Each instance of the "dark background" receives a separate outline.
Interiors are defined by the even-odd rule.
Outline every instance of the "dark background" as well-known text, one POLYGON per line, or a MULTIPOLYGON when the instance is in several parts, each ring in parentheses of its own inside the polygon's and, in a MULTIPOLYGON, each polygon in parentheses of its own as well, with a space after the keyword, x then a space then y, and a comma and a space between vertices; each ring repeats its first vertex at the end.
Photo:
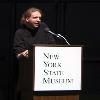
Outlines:
POLYGON ((16 81, 17 71, 17 67, 16 62, 13 53, 12 46, 13 42, 13 38, 15 31, 19 26, 19 21, 22 13, 29 7, 34 6, 39 8, 43 10, 45 14, 44 20, 49 26, 52 31, 56 33, 59 33, 65 36, 69 43, 73 45, 83 45, 83 55, 82 76, 82 92, 80 95, 80 100, 100 100, 100 51, 100 47, 99 45, 100 41, 99 36, 100 38, 100 1, 98 0, 47 0, 0 0, 0 100, 13 100, 14 94, 14 89, 16 81))

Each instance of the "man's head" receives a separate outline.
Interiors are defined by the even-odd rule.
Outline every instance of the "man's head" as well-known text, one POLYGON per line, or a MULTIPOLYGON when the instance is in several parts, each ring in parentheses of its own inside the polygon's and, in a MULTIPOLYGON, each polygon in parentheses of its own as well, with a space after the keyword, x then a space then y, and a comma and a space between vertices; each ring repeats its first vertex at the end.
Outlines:
POLYGON ((34 8, 30 8, 26 10, 26 11, 23 15, 21 19, 21 24, 26 25, 30 27, 35 28, 39 27, 40 23, 41 23, 42 11, 40 9, 34 8))

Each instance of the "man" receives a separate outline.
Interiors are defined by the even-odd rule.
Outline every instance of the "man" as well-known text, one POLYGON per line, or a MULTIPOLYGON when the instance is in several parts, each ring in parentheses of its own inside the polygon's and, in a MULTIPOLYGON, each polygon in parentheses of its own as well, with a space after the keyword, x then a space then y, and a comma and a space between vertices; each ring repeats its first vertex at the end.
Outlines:
POLYGON ((28 52, 32 51, 32 45, 35 44, 55 44, 55 41, 52 35, 52 34, 49 33, 44 31, 46 27, 47 29, 48 27, 44 22, 43 23, 41 19, 43 16, 42 11, 40 9, 34 8, 30 8, 26 10, 24 14, 23 14, 20 23, 21 21, 21 28, 17 30, 16 30, 14 38, 14 46, 13 44, 14 51, 19 62, 18 80, 17 85, 17 94, 16 92, 17 96, 19 94, 19 98, 17 98, 18 96, 16 98, 19 100, 32 100, 32 87, 33 77, 31 76, 33 76, 32 72, 33 74, 32 62, 33 62, 30 56, 30 53, 28 52))
POLYGON ((43 15, 41 10, 36 8, 29 8, 23 15, 21 19, 21 22, 22 28, 17 30, 15 34, 14 41, 14 49, 16 53, 16 55, 18 58, 22 57, 26 57, 26 59, 29 55, 29 50, 33 49, 32 48, 32 44, 54 44, 55 42, 55 41, 52 35, 51 34, 44 31, 46 27, 47 28, 49 27, 43 22, 41 22, 41 19, 43 15))

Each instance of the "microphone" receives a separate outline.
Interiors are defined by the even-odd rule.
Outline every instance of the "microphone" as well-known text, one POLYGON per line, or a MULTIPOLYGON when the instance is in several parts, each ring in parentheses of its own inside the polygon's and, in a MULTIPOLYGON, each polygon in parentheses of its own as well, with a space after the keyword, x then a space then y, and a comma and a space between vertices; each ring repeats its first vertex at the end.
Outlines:
POLYGON ((50 29, 49 28, 45 28, 44 31, 50 33, 55 36, 59 38, 63 38, 68 45, 70 45, 70 44, 65 37, 60 34, 55 34, 54 32, 50 31, 50 29))
POLYGON ((45 28, 44 31, 50 33, 55 36, 60 38, 60 36, 59 35, 54 33, 55 32, 50 31, 50 29, 49 28, 45 28))

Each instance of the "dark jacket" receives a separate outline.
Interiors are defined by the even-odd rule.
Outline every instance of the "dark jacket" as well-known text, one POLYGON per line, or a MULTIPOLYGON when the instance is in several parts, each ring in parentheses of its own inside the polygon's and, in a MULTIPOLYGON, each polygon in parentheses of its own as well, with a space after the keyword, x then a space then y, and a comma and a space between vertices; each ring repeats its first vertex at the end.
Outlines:
POLYGON ((55 42, 54 38, 53 37, 50 33, 44 31, 46 27, 47 28, 49 27, 44 23, 42 22, 39 28, 31 29, 25 26, 19 29, 15 32, 14 41, 14 51, 17 53, 19 53, 25 50, 31 50, 32 49, 32 45, 35 44, 54 44, 55 42))

